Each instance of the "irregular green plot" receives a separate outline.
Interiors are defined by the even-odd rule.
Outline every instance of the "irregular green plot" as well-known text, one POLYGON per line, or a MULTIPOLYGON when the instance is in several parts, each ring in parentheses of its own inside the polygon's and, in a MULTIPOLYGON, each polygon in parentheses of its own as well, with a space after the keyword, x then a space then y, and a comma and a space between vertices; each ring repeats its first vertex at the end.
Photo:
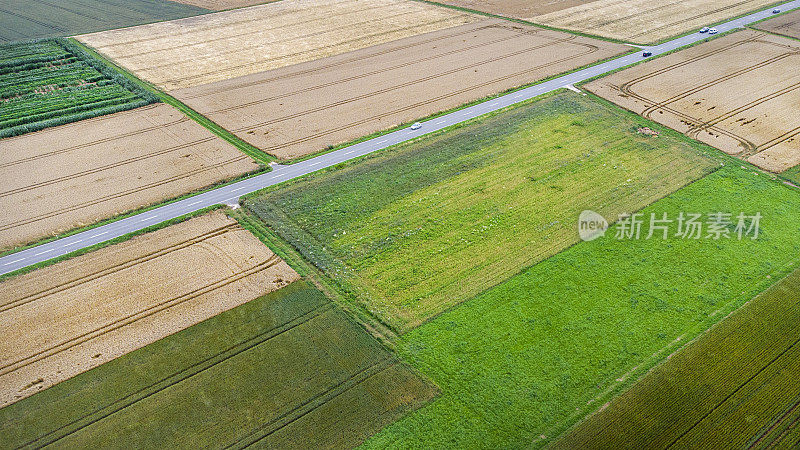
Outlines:
POLYGON ((71 122, 139 107, 158 101, 154 96, 135 85, 113 70, 84 52, 72 43, 63 39, 49 39, 29 43, 5 45, 0 46, 0 103, 0 138, 17 135, 71 122))
POLYGON ((125 27, 142 24, 188 17, 212 12, 202 8, 165 0, 77 0, 31 1, 15 0, 0 3, 0 43, 5 42, 74 35, 125 27))
POLYGON ((611 402, 607 408, 584 421, 556 444, 556 448, 577 448, 590 444, 597 447, 630 447, 665 448, 674 444, 679 448, 744 448, 754 443, 766 447, 782 439, 783 435, 800 420, 800 385, 796 382, 800 374, 800 271, 796 271, 760 295, 646 376, 629 390, 611 402))
POLYGON ((592 209, 608 217, 638 210, 714 170, 720 163, 675 134, 651 137, 639 133, 635 116, 573 93, 564 93, 484 119, 445 134, 415 142, 339 170, 312 177, 252 198, 244 204, 331 277, 345 282, 380 320, 403 332, 448 308, 476 295, 577 242, 576 218, 583 209, 592 209))
POLYGON ((390 426, 368 442, 368 447, 515 447, 546 444, 578 420, 599 407, 658 362, 796 267, 800 250, 800 195, 792 188, 736 164, 727 166, 643 210, 646 216, 667 212, 673 219, 681 212, 759 212, 763 215, 760 239, 683 240, 678 238, 642 240, 617 240, 613 232, 593 242, 582 242, 538 264, 498 286, 400 337, 400 354, 437 383, 443 394, 430 404, 390 426))
POLYGON ((0 432, 3 447, 40 446, 52 443, 64 447, 113 447, 117 446, 159 448, 244 445, 305 447, 353 446, 434 394, 432 386, 425 383, 311 285, 299 281, 276 292, 250 302, 110 362, 0 410, 0 432))

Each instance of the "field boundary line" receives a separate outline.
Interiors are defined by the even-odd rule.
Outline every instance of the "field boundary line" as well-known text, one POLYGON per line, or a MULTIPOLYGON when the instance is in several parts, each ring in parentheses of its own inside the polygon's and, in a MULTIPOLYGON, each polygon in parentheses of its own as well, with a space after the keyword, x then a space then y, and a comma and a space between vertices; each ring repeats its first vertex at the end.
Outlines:
POLYGON ((21 447, 33 447, 40 448, 54 443, 88 426, 160 392, 167 388, 193 377, 231 358, 296 328, 332 310, 334 306, 332 302, 317 306, 297 317, 231 346, 180 371, 172 374, 135 392, 86 414, 70 423, 26 443, 21 447))

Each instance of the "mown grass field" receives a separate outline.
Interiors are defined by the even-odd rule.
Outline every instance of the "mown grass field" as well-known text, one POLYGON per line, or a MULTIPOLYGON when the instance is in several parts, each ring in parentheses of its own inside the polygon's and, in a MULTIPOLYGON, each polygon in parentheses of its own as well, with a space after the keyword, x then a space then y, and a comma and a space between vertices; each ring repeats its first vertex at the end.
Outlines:
POLYGON ((66 36, 186 17, 212 12, 198 7, 165 0, 61 0, 49 2, 39 1, 17 1, 0 2, 0 43, 49 37, 66 36))
POLYGON ((65 39, 47 39, 33 42, 0 46, 0 127, 0 138, 17 135, 84 119, 140 107, 157 101, 156 97, 142 89, 65 39))
POLYGON ((628 391, 612 401, 607 408, 590 417, 556 443, 555 448, 580 448, 585 446, 609 448, 743 448, 752 446, 765 448, 779 443, 796 447, 800 440, 784 440, 800 422, 800 386, 797 382, 800 371, 800 269, 756 298, 643 378, 628 391))
POLYGON ((603 103, 570 92, 561 94, 478 121, 448 133, 424 139, 337 170, 310 177, 251 198, 244 204, 332 278, 344 281, 379 319, 402 332, 514 275, 523 269, 552 255, 577 242, 576 219, 582 209, 593 209, 607 217, 638 210, 719 167, 720 162, 677 136, 650 137, 639 133, 635 117, 607 107, 603 103))
POLYGON ((538 264, 498 286, 400 337, 399 353, 440 386, 443 394, 431 403, 390 426, 367 443, 373 448, 505 447, 542 446, 630 385, 636 378, 685 343, 797 267, 800 251, 800 193, 778 181, 734 162, 642 210, 645 215, 667 213, 674 219, 680 211, 762 213, 761 232, 758 239, 685 240, 677 238, 643 240, 619 240, 610 232, 596 241, 582 242, 538 264))
POLYGON ((214 447, 255 445, 272 448, 301 447, 351 447, 434 394, 434 388, 418 377, 311 285, 300 281, 172 335, 0 410, 0 447, 41 446, 52 443, 62 447, 214 447))

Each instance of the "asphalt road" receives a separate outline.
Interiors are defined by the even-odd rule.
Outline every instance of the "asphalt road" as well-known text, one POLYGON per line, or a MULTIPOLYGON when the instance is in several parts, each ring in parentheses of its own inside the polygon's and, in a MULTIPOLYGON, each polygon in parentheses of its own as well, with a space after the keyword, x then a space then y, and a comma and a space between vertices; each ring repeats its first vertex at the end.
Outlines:
MULTIPOLYGON (((8 273, 30 265, 70 253, 76 250, 110 240, 136 231, 217 204, 233 204, 243 195, 317 171, 459 123, 538 96, 621 68, 643 59, 641 51, 590 67, 424 122, 422 128, 417 130, 403 129, 295 164, 286 166, 273 165, 273 171, 197 195, 139 214, 0 258, 0 274, 8 273)), ((656 46, 644 47, 656 56, 708 38, 706 34, 694 33, 656 46)), ((720 33, 743 27, 772 15, 772 7, 716 26, 720 33)), ((800 8, 800 0, 795 0, 778 6, 783 11, 800 8)))

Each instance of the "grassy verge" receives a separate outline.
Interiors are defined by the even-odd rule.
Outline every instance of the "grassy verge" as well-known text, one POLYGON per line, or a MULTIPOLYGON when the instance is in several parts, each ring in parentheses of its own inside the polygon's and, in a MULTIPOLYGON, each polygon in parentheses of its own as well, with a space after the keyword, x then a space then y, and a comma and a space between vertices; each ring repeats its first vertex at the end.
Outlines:
POLYGON ((0 275, 0 281, 16 276, 72 258, 111 245, 128 240, 136 236, 158 230, 203 214, 210 211, 221 208, 225 208, 225 205, 213 205, 173 219, 159 223, 107 241, 77 250, 73 252, 28 266, 6 274, 0 275))
POLYGON ((243 204, 300 253, 394 331, 404 332, 450 307, 477 294, 577 242, 574 220, 583 209, 593 209, 609 217, 637 210, 720 167, 715 151, 674 135, 651 137, 638 133, 640 119, 587 97, 568 92, 479 119, 446 133, 436 134, 339 168, 319 173, 247 197, 243 204))
POLYGON ((276 160, 275 158, 239 138, 230 132, 175 98, 166 93, 150 83, 140 79, 108 58, 89 47, 73 39, 69 40, 94 57, 102 61, 116 70, 129 80, 157 97, 163 102, 172 106, 180 111, 199 124, 206 128, 214 134, 228 142, 244 153, 257 161, 267 164, 276 160))
POLYGON ((327 447, 351 447, 360 443, 382 426, 431 398, 436 389, 401 363, 311 285, 302 280, 223 313, 86 372, 0 410, 0 434, 6 447, 57 445, 63 447, 110 447, 122 442, 135 447, 243 447, 250 444, 271 448, 322 446, 327 447))
POLYGON ((583 242, 534 266, 515 277, 402 336, 397 348, 404 357, 438 384, 444 393, 437 400, 389 427, 368 443, 370 447, 506 446, 544 445, 587 414, 596 410, 671 353, 797 267, 800 244, 800 217, 790 213, 800 207, 800 194, 765 174, 734 164, 730 164, 641 211, 645 218, 666 214, 674 220, 681 211, 706 214, 719 211, 763 214, 759 239, 686 240, 671 236, 667 239, 617 240, 612 232, 592 242, 583 242))
POLYGON ((800 271, 796 271, 754 299, 659 366, 601 411, 587 419, 555 444, 555 448, 579 448, 587 445, 597 447, 637 447, 666 448, 673 445, 684 448, 744 448, 758 442, 765 446, 779 442, 782 433, 799 420, 800 385, 796 384, 796 369, 800 364, 800 271))

